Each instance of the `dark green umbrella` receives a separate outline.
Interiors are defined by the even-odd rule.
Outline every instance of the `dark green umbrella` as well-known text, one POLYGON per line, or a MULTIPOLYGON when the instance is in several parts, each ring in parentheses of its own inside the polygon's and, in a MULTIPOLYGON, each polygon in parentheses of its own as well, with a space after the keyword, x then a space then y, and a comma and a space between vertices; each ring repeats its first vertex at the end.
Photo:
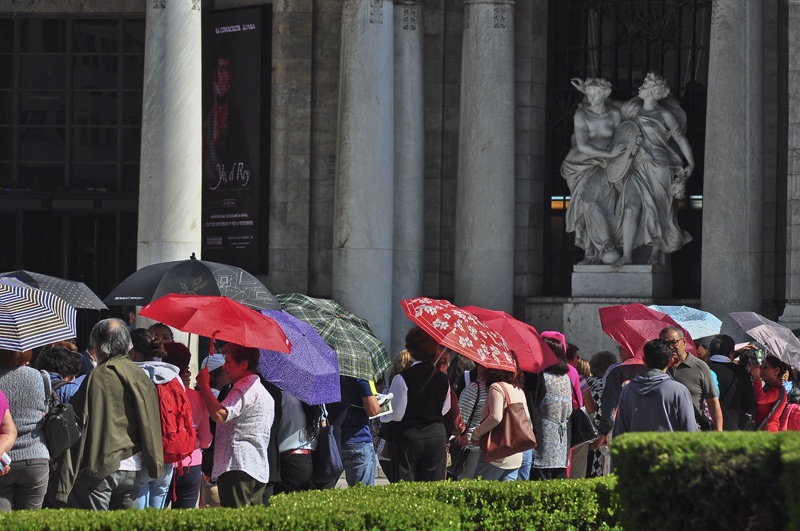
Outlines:
POLYGON ((298 293, 277 295, 276 298, 291 315, 312 325, 327 344, 336 352, 339 364, 340 374, 366 380, 377 380, 392 364, 384 344, 375 337, 367 321, 351 313, 332 300, 314 298, 298 293))

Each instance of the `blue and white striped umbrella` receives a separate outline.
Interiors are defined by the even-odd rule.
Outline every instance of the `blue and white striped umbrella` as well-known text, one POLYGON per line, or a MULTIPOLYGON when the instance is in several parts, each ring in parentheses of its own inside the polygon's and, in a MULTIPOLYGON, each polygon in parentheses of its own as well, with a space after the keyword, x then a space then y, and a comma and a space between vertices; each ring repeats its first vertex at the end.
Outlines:
POLYGON ((15 351, 24 351, 58 341, 76 337, 76 310, 61 298, 53 294, 29 286, 13 278, 0 278, 0 348, 15 351))

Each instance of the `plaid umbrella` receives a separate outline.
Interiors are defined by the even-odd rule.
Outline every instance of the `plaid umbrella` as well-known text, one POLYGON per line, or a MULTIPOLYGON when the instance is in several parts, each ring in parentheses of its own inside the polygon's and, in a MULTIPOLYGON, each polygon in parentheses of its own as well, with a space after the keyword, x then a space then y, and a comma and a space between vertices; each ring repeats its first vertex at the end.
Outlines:
POLYGON ((24 351, 58 341, 76 337, 76 310, 54 294, 31 287, 13 278, 0 278, 0 348, 16 351, 24 351))
POLYGON ((24 270, 18 270, 10 272, 0 273, 0 277, 13 277, 28 285, 54 294, 63 299, 69 304, 75 308, 101 310, 108 309, 95 293, 83 282, 69 280, 24 270))
POLYGON ((367 321, 351 313, 332 300, 313 298, 302 294, 294 293, 277 295, 277 299, 290 314, 301 320, 311 324, 327 344, 336 351, 341 375, 370 380, 378 380, 383 372, 392 365, 384 344, 374 336, 367 321))

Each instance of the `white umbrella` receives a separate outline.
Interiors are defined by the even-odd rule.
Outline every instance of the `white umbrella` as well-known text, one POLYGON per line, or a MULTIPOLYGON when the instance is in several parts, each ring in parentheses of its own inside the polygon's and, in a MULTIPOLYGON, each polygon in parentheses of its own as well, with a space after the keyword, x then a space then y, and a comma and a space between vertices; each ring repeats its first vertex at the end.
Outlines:
POLYGON ((728 315, 748 334, 761 344, 773 355, 793 367, 800 367, 800 341, 789 328, 768 319, 754 312, 733 312, 728 315))
POLYGON ((703 337, 719 334, 720 332, 722 323, 720 319, 708 312, 686 306, 667 306, 651 305, 647 307, 667 314, 683 328, 688 331, 693 338, 697 339, 703 337))

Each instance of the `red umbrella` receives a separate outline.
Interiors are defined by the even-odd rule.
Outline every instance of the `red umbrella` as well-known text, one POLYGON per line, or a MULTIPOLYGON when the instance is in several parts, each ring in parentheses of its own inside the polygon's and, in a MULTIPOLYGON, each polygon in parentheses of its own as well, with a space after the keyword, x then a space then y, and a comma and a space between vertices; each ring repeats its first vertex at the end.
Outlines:
POLYGON ((475 316, 445 300, 437 300, 424 297, 419 297, 401 301, 406 316, 442 345, 469 358, 487 368, 511 371, 516 371, 517 367, 505 342, 499 334, 488 327, 475 316))
POLYGON ((540 372, 545 368, 558 363, 558 359, 548 345, 543 342, 535 328, 529 324, 516 319, 504 311, 486 309, 474 306, 465 306, 461 308, 471 313, 477 317, 490 328, 501 335, 509 348, 517 354, 520 369, 527 372, 540 372))
POLYGON ((602 330, 621 346, 633 353, 635 357, 643 358, 643 345, 653 339, 657 339, 661 330, 668 326, 674 326, 683 331, 686 341, 686 350, 696 356, 696 349, 690 334, 666 314, 637 303, 600 308, 599 311, 602 330))
POLYGON ((243 346, 288 353, 291 348, 291 343, 275 320, 227 297, 177 294, 172 293, 163 296, 142 308, 140 315, 156 320, 186 332, 234 343, 243 346))

